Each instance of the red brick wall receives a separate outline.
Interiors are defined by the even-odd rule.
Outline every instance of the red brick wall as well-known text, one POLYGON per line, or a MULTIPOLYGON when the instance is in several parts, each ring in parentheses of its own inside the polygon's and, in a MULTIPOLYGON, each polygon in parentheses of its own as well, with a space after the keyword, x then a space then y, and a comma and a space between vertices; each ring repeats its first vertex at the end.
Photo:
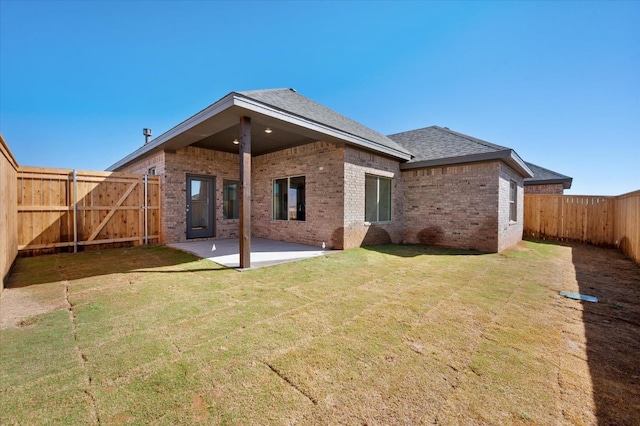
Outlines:
MULTIPOLYGON (((252 158, 252 232, 253 236, 320 246, 324 242, 328 248, 340 249, 402 241, 495 252, 516 244, 522 237, 523 178, 499 161, 401 171, 397 161, 356 148, 327 142, 316 142, 252 158), (272 220, 272 179, 302 175, 306 178, 306 221, 272 220), (392 221, 370 224, 364 222, 366 173, 392 179, 392 221), (509 183, 512 178, 518 185, 518 222, 509 223, 509 183)), ((162 178, 162 219, 165 242, 186 242, 186 174, 216 176, 216 238, 230 238, 238 236, 238 220, 222 220, 223 179, 238 179, 238 155, 188 146, 174 153, 161 153, 129 166, 121 171, 144 174, 152 166, 162 178)))
POLYGON ((524 200, 523 177, 518 174, 512 169, 504 163, 499 163, 499 182, 498 227, 498 244, 497 251, 501 251, 517 244, 522 238, 523 233, 524 211, 524 200), (517 186, 517 221, 510 221, 510 184, 511 180, 515 182, 517 186))
POLYGON ((223 220, 222 208, 223 194, 223 178, 238 179, 239 172, 238 155, 192 147, 187 147, 174 153, 163 152, 128 166, 121 171, 145 174, 150 167, 156 167, 156 174, 161 175, 161 217, 164 242, 169 243, 182 242, 186 241, 186 174, 192 174, 207 175, 216 177, 216 238, 228 238, 237 236, 238 220, 223 220))
POLYGON ((400 175, 399 162, 385 157, 351 147, 346 147, 344 165, 344 185, 345 189, 344 204, 344 248, 351 248, 355 247, 388 243, 397 243, 402 240, 403 222, 404 212, 402 206, 403 183, 400 175), (365 178, 367 174, 390 178, 392 179, 392 202, 391 221, 375 223, 365 223, 365 178))
MULTIPOLYGON (((343 222, 344 188, 342 184, 344 177, 344 147, 324 142, 317 142, 252 158, 252 234, 257 237, 321 246, 323 241, 328 248, 343 248, 342 228, 343 222), (272 179, 304 175, 306 182, 306 221, 281 221, 272 219, 272 179)), ((157 174, 162 174, 162 195, 163 227, 166 243, 186 242, 186 174, 192 174, 216 176, 216 238, 232 238, 238 236, 238 220, 222 220, 223 179, 238 179, 239 173, 238 155, 188 146, 174 153, 162 153, 129 166, 124 170, 133 173, 146 173, 149 167, 156 167, 157 174)))
POLYGON ((326 142, 316 142, 252 158, 252 232, 254 236, 283 241, 302 243, 320 247, 324 241, 328 248, 343 249, 343 243, 341 229, 343 225, 344 195, 344 146, 326 142), (305 175, 306 195, 305 193, 306 215, 305 221, 296 221, 274 220, 272 214, 273 180, 277 178, 293 177, 305 175))
POLYGON ((563 195, 564 188, 562 183, 556 184, 535 184, 537 185, 529 184, 524 186, 524 194, 546 194, 563 195))
POLYGON ((160 152, 152 156, 131 164, 122 169, 117 170, 124 173, 143 174, 147 174, 149 169, 153 167, 156 168, 156 174, 160 175, 164 174, 164 152, 160 152))
POLYGON ((239 163, 238 154, 234 154, 189 146, 179 150, 175 154, 165 153, 165 176, 163 190, 166 202, 162 204, 165 211, 166 238, 168 242, 186 242, 186 174, 195 174, 215 177, 216 194, 215 201, 216 238, 230 238, 238 236, 238 230, 239 220, 223 220, 223 179, 239 179, 239 163))
POLYGON ((501 162, 489 162, 402 171, 402 177, 404 184, 404 215, 405 227, 404 238, 406 242, 458 248, 471 249, 493 252, 498 251, 498 177, 501 162))

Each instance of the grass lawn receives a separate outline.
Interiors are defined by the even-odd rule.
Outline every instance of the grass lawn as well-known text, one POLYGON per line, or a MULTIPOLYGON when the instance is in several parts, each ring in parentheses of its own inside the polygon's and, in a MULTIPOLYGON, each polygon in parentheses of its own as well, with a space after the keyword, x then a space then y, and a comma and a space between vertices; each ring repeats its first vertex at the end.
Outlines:
MULTIPOLYGON (((303 261, 240 273, 165 247, 119 249, 19 259, 6 292, 36 314, 0 329, 0 424, 84 423, 235 424, 597 424, 600 409, 589 372, 587 339, 582 321, 584 303, 559 297, 559 290, 580 291, 571 260, 571 248, 528 242, 504 254, 480 254, 415 246, 392 245, 354 250, 303 261)), ((631 412, 619 424, 634 418, 631 412)))

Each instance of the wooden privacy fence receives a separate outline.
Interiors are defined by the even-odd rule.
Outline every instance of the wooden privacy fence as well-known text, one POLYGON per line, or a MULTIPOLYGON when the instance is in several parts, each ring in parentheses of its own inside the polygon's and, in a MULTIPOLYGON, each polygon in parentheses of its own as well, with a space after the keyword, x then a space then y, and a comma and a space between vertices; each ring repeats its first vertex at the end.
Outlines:
POLYGON ((75 251, 82 246, 124 243, 135 245, 160 241, 160 198, 159 177, 131 174, 28 167, 19 167, 17 178, 18 248, 21 252, 37 252, 48 251, 68 247, 75 251))
POLYGON ((524 237, 549 238, 570 241, 576 241, 601 245, 613 245, 615 197, 589 196, 569 196, 525 194, 524 213, 524 237))
POLYGON ((18 165, 0 133, 0 293, 2 290, 6 279, 12 266, 18 251, 17 235, 15 231, 17 226, 17 222, 16 180, 18 165))
POLYGON ((640 263, 640 190, 630 193, 612 197, 596 196, 549 195, 525 194, 524 209, 524 237, 543 238, 554 239, 564 241, 573 241, 620 248, 625 254, 640 263))

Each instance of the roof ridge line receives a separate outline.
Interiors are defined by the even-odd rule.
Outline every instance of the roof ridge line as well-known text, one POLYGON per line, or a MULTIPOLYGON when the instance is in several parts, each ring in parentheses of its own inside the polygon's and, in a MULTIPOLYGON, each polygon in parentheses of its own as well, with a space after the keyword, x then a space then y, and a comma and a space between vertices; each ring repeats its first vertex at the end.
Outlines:
POLYGON ((488 148, 492 148, 499 147, 503 150, 513 150, 511 148, 496 144, 464 134, 457 132, 445 127, 444 128, 436 125, 431 126, 443 131, 447 132, 456 136, 458 136, 468 140, 469 141, 482 145, 488 148))
POLYGON ((416 129, 403 131, 394 133, 387 135, 386 136, 390 138, 391 136, 402 135, 400 134, 410 133, 418 131, 425 130, 431 128, 440 128, 440 127, 436 125, 433 125, 429 126, 423 127, 416 129))
POLYGON ((278 88, 258 89, 249 90, 239 91, 233 91, 236 93, 241 93, 260 92, 278 91, 281 90, 291 90, 295 91, 295 89, 288 88, 284 87, 278 87, 278 88))

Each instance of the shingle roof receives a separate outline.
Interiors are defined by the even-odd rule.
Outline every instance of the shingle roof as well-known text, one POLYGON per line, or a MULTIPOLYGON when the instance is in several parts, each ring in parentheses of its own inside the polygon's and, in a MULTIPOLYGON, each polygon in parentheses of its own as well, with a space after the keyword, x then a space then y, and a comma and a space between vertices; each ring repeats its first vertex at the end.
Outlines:
POLYGON ((562 183, 565 189, 570 189, 572 182, 572 178, 531 163, 526 162, 527 166, 533 171, 534 175, 532 178, 526 178, 524 181, 525 185, 537 184, 541 184, 562 183))
POLYGON ((467 156, 469 155, 490 153, 509 150, 509 148, 501 146, 450 130, 450 129, 437 126, 431 126, 425 128, 389 135, 388 137, 408 149, 415 156, 409 162, 418 162, 446 158, 467 156))
POLYGON ((318 123, 367 140, 376 144, 396 150, 406 154, 410 154, 407 149, 388 137, 369 128, 334 111, 306 97, 299 94, 293 89, 284 89, 274 89, 258 90, 235 92, 241 95, 284 111, 313 121, 318 123))
POLYGON ((513 149, 495 144, 438 126, 432 126, 391 135, 388 137, 408 149, 414 157, 406 163, 401 164, 401 169, 409 169, 492 160, 499 160, 506 163, 526 178, 533 175, 531 171, 513 149))

